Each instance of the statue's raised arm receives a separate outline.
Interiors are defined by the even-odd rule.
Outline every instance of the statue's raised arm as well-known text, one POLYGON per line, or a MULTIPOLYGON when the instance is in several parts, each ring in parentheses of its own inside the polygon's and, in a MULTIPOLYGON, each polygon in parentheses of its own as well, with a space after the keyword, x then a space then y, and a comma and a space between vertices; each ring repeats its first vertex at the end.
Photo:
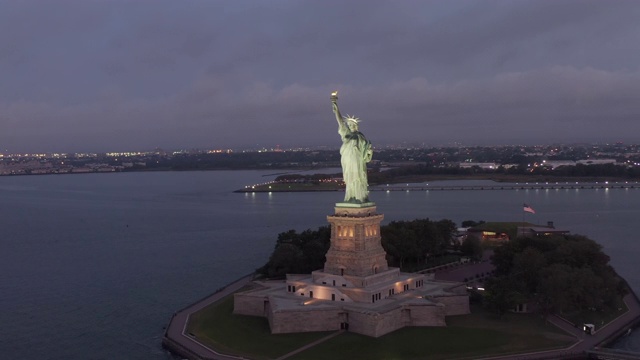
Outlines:
POLYGON ((331 99, 333 111, 340 128, 340 129, 345 128, 345 130, 348 130, 348 126, 345 121, 340 112, 337 103, 338 98, 337 94, 337 90, 331 94, 331 99))
POLYGON ((340 112, 337 103, 337 91, 331 94, 331 100, 334 114, 339 125, 339 133, 343 143, 340 149, 343 178, 346 186, 344 202, 360 204, 369 202, 368 195, 368 187, 366 163, 370 162, 373 154, 371 143, 365 137, 358 129, 358 119, 350 116, 343 117, 340 112))

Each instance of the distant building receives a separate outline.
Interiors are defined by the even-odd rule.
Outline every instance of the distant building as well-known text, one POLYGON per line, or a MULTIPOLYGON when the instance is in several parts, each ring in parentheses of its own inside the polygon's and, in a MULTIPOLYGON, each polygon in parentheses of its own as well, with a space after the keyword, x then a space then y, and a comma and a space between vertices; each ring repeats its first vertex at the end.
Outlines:
POLYGON ((576 162, 577 164, 590 165, 594 165, 611 164, 615 164, 618 162, 614 159, 588 159, 584 160, 579 160, 576 162))
POLYGON ((553 222, 549 221, 546 226, 526 226, 518 227, 518 236, 529 236, 538 237, 556 235, 562 235, 570 233, 570 231, 565 229, 556 229, 553 222))
POLYGON ((563 166, 575 166, 577 162, 570 160, 546 160, 544 161, 543 162, 543 166, 548 167, 550 167, 552 170, 558 167, 563 166))
POLYGON ((479 239, 483 243, 501 243, 509 241, 511 239, 507 233, 501 232, 493 231, 489 229, 485 229, 469 228, 467 231, 467 237, 473 237, 479 239))
MULTIPOLYGON (((466 231, 467 237, 474 237, 480 240, 481 242, 491 244, 497 244, 510 241, 510 235, 503 231, 498 230, 485 227, 478 228, 470 228, 466 231)), ((542 225, 530 225, 517 227, 517 236, 523 236, 536 237, 567 234, 571 231, 564 229, 556 229, 552 221, 549 221, 546 226, 542 225)))
POLYGON ((497 169, 500 165, 496 163, 486 163, 466 162, 462 162, 458 164, 460 168, 467 168, 478 167, 482 169, 492 170, 497 169))
POLYGON ((586 165, 594 165, 613 164, 617 164, 617 161, 614 159, 585 159, 576 161, 568 160, 547 160, 543 161, 543 166, 552 168, 552 170, 558 167, 563 166, 576 166, 577 164, 586 165))

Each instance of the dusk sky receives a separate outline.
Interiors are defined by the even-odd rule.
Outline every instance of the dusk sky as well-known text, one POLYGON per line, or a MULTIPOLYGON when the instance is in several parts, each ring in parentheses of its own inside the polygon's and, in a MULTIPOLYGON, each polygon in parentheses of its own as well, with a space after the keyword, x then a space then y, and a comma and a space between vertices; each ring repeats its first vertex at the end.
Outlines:
POLYGON ((339 90, 341 112, 362 118, 361 131, 375 144, 478 145, 640 141, 640 1, 574 1, 552 0, 522 1, 342 1, 320 0, 316 1, 66 0, 0 0, 0 152, 37 152, 114 151, 191 148, 234 148, 326 146, 338 148, 340 141, 329 98, 331 91, 339 90))

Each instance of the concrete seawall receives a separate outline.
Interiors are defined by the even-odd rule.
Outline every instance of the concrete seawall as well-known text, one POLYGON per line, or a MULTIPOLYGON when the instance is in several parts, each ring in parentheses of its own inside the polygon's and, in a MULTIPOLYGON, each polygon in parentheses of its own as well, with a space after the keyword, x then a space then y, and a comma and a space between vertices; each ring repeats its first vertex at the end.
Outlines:
POLYGON ((186 333, 187 326, 190 315, 208 306, 237 291, 250 282, 255 275, 252 273, 241 278, 217 290, 213 293, 174 313, 167 327, 162 340, 162 346, 173 353, 185 358, 195 360, 235 360, 243 358, 219 353, 198 341, 195 337, 186 333))

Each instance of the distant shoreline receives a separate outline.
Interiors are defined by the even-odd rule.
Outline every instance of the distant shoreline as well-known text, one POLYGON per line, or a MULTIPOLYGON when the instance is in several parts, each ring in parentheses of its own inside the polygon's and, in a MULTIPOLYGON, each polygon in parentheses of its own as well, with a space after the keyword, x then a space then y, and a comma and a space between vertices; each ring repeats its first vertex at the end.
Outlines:
MULTIPOLYGON (((384 183, 372 183, 369 187, 369 191, 393 191, 416 190, 506 190, 529 189, 565 189, 569 188, 582 189, 627 188, 640 188, 640 182, 607 177, 599 178, 589 177, 563 178, 553 179, 547 176, 494 176, 475 176, 463 175, 459 176, 445 175, 441 176, 435 175, 427 175, 423 176, 403 176, 391 179, 384 183), (494 181, 497 185, 429 185, 428 182, 439 181, 459 181, 461 180, 483 180, 494 181)), ((271 182, 262 184, 247 185, 243 188, 233 191, 239 193, 266 192, 302 192, 335 191, 343 190, 345 186, 335 183, 310 183, 282 182, 271 182)))
MULTIPOLYGON (((640 182, 619 177, 604 176, 600 177, 556 177, 545 175, 534 176, 528 175, 484 174, 470 175, 432 174, 428 175, 412 175, 398 176, 383 182, 377 182, 370 178, 370 191, 380 191, 374 187, 389 185, 426 183, 433 181, 482 180, 487 180, 505 184, 514 184, 529 183, 528 185, 543 185, 550 184, 549 188, 563 188, 561 183, 582 185, 599 184, 598 188, 620 188, 635 188, 640 187, 640 182), (602 184, 609 181, 609 187, 602 184), (550 186, 558 183, 557 187, 550 186)), ((192 172, 215 171, 272 171, 261 176, 265 177, 295 174, 317 170, 326 169, 326 167, 292 168, 285 167, 276 169, 272 168, 247 167, 248 168, 186 169, 157 168, 147 169, 133 169, 105 171, 61 172, 22 174, 0 174, 0 177, 52 175, 74 175, 155 172, 192 172)), ((325 186, 312 186, 308 184, 286 183, 286 188, 281 185, 268 189, 268 185, 256 185, 250 184, 240 189, 233 191, 238 193, 257 192, 302 192, 335 191, 343 190, 344 186, 330 186, 323 184, 325 186)))

